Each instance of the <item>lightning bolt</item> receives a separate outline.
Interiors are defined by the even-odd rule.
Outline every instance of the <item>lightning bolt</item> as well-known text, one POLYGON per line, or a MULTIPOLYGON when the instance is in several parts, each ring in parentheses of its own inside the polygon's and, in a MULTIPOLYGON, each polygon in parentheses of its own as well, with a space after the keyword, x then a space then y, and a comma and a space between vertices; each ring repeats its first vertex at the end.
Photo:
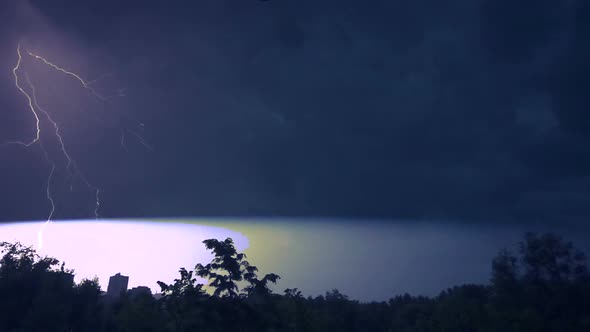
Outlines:
MULTIPOLYGON (((55 135, 58 139, 61 151, 67 160, 67 165, 66 169, 69 171, 73 161, 70 155, 65 146, 63 138, 60 133, 60 129, 56 121, 54 121, 50 114, 45 110, 39 106, 37 99, 36 93, 36 89, 30 79, 28 74, 25 71, 25 78, 31 90, 31 94, 32 100, 34 107, 45 115, 47 119, 52 125, 54 127, 54 131, 55 135)), ((46 150, 45 153, 47 155, 46 150)))
MULTIPOLYGON (((40 138, 40 133, 39 120, 37 116, 37 127, 38 133, 37 140, 47 162, 52 166, 47 179, 46 190, 46 197, 51 206, 49 214, 46 221, 39 230, 37 235, 39 251, 43 248, 43 233, 45 229, 51 222, 56 208, 54 199, 51 190, 51 185, 56 166, 55 163, 51 159, 40 138)), ((51 117, 49 113, 39 106, 36 95, 36 90, 27 73, 25 71, 25 79, 31 90, 31 95, 29 95, 34 106, 32 110, 36 109, 43 113, 46 117, 53 125, 55 129, 55 133, 60 143, 63 153, 68 161, 68 170, 71 163, 71 158, 68 153, 63 142, 63 139, 59 132, 59 127, 55 121, 51 117)))
MULTIPOLYGON (((27 51, 28 55, 40 61, 56 70, 61 72, 74 78, 81 83, 82 86, 90 92, 97 98, 102 101, 105 101, 106 99, 95 91, 91 86, 91 83, 84 80, 79 75, 74 73, 54 64, 43 57, 34 53, 27 51)), ((99 79, 92 81, 94 82, 99 79)))
POLYGON ((155 150, 148 144, 147 143, 142 136, 138 133, 132 130, 128 130, 128 132, 135 136, 138 140, 144 147, 150 151, 151 151, 155 150))
POLYGON ((29 109, 30 109, 34 116, 36 121, 36 135, 34 139, 28 143, 20 141, 10 141, 5 144, 16 144, 23 145, 28 147, 39 141, 41 132, 40 124, 40 120, 39 116, 34 107, 32 97, 24 90, 20 84, 20 80, 18 74, 18 70, 20 69, 22 61, 21 45, 19 44, 17 48, 17 52, 18 58, 17 63, 12 71, 15 80, 15 84, 18 90, 26 97, 29 109))
MULTIPOLYGON (((100 196, 100 189, 89 182, 86 177, 82 174, 66 149, 63 138, 59 132, 59 127, 49 114, 38 105, 35 94, 34 86, 29 83, 31 85, 33 96, 32 100, 35 107, 45 114, 55 130, 55 134, 58 138, 60 145, 62 151, 67 160, 67 170, 70 171, 72 164, 74 167, 75 173, 89 189, 93 191, 95 196, 95 204, 94 215, 98 220, 99 214, 99 210, 101 205, 100 196)), ((97 98, 103 101, 106 99, 99 94, 91 87, 89 82, 85 81, 81 76, 73 72, 67 70, 49 61, 45 58, 37 54, 27 51, 28 55, 40 61, 58 71, 74 78, 86 89, 92 93, 97 98)))
MULTIPOLYGON (((11 141, 6 144, 17 144, 29 147, 38 142, 46 160, 51 164, 51 169, 48 176, 46 190, 46 196, 51 206, 49 214, 46 223, 41 228, 38 233, 38 246, 40 251, 43 246, 43 229, 51 222, 55 209, 55 201, 51 192, 51 184, 55 168, 55 164, 50 159, 48 154, 41 141, 41 122, 35 106, 37 104, 34 87, 30 81, 28 75, 26 75, 26 79, 29 86, 32 90, 32 95, 28 94, 20 84, 20 80, 18 72, 21 67, 22 61, 21 45, 19 44, 17 48, 17 54, 18 58, 17 63, 13 69, 13 74, 15 81, 15 85, 20 92, 24 95, 27 100, 28 107, 34 115, 35 121, 36 135, 30 142, 16 141, 11 141)), ((47 113, 43 111, 48 117, 51 122, 51 119, 47 113)))
MULTIPOLYGON (((111 73, 104 74, 95 79, 91 81, 87 81, 77 74, 55 64, 51 62, 44 57, 27 50, 28 55, 38 60, 56 70, 62 73, 72 77, 76 80, 87 90, 99 100, 103 102, 107 102, 112 96, 105 97, 97 93, 91 85, 106 77, 114 75, 111 73)), ((146 143, 145 139, 138 133, 134 131, 129 130, 130 133, 137 138, 140 144, 144 146, 147 150, 153 151, 153 149, 150 145, 146 143)), ((125 96, 124 89, 119 89, 115 96, 125 96)), ((143 123, 135 119, 130 119, 134 121, 142 128, 145 127, 143 123)), ((124 141, 121 145, 124 146, 124 141)))
MULTIPOLYGON (((95 193, 95 199, 96 199, 94 215, 97 220, 99 216, 100 200, 100 189, 91 184, 79 170, 75 162, 72 158, 65 145, 63 136, 60 133, 60 127, 47 111, 40 106, 37 100, 36 89, 34 85, 31 81, 28 74, 25 71, 25 79, 31 90, 30 96, 35 109, 43 113, 54 128, 54 133, 58 140, 61 151, 67 162, 66 169, 72 177, 78 176, 87 187, 95 193)), ((50 158, 40 138, 38 140, 46 160, 51 166, 51 170, 48 177, 46 188, 46 196, 51 205, 50 212, 46 222, 39 231, 38 236, 38 246, 41 250, 43 246, 43 230, 52 222, 52 218, 55 212, 55 200, 52 195, 51 190, 51 184, 56 165, 50 158)))
POLYGON ((55 201, 52 195, 51 190, 51 185, 53 177, 55 170, 55 163, 50 159, 48 154, 43 145, 42 141, 39 141, 40 145, 45 157, 46 161, 51 164, 51 169, 48 176, 47 180, 46 189, 46 196, 51 206, 49 214, 45 223, 42 225, 37 234, 38 249, 41 250, 43 249, 43 237, 44 231, 47 226, 52 223, 53 214, 55 213, 55 201))
POLYGON ((34 85, 31 82, 27 74, 25 73, 26 82, 31 90, 31 94, 27 93, 20 83, 20 78, 18 73, 21 68, 22 60, 21 45, 19 44, 17 48, 17 63, 13 69, 13 74, 15 81, 15 85, 20 92, 24 95, 27 100, 28 107, 34 115, 35 123, 36 135, 30 142, 16 141, 7 142, 7 144, 17 144, 29 147, 38 142, 47 162, 51 164, 51 169, 48 176, 46 188, 46 196, 51 206, 49 214, 46 222, 38 232, 38 246, 40 250, 43 246, 42 235, 45 227, 50 223, 55 212, 55 201, 52 195, 51 188, 51 184, 55 170, 55 164, 50 158, 41 140, 41 121, 39 115, 38 110, 45 114, 48 119, 55 127, 57 135, 62 146, 62 149, 68 160, 71 160, 63 144, 63 140, 59 132, 59 128, 56 122, 52 119, 48 113, 39 107, 36 98, 36 94, 34 85))
MULTIPOLYGON (((55 161, 51 158, 46 148, 42 139, 42 129, 43 123, 40 116, 41 114, 53 128, 53 134, 57 139, 61 155, 62 155, 66 162, 65 170, 69 173, 65 182, 72 181, 76 178, 80 180, 88 189, 94 193, 95 202, 94 213, 94 218, 99 218, 99 213, 101 205, 101 193, 100 189, 89 181, 80 170, 77 165, 71 154, 68 150, 63 136, 60 131, 60 127, 48 111, 41 106, 38 100, 37 95, 36 88, 26 71, 24 71, 24 77, 27 87, 23 87, 22 79, 19 73, 23 71, 23 49, 20 42, 16 48, 17 58, 17 62, 12 71, 14 78, 15 86, 25 98, 27 103, 28 108, 34 116, 35 120, 35 135, 33 139, 29 141, 10 141, 1 145, 15 144, 30 147, 38 143, 47 163, 50 165, 50 170, 47 178, 45 190, 47 200, 50 204, 50 209, 46 221, 39 230, 37 236, 38 245, 39 251, 43 246, 43 234, 45 229, 52 223, 53 217, 56 211, 56 200, 53 193, 52 186, 57 166, 55 161)), ((77 74, 61 67, 53 63, 41 56, 25 49, 26 54, 59 72, 71 77, 81 84, 81 86, 90 92, 93 96, 102 101, 107 101, 92 88, 91 84, 103 77, 93 81, 87 81, 77 74)), ((137 132, 132 132, 146 148, 152 149, 137 132)), ((70 183, 70 191, 73 191, 73 182, 70 183)), ((124 145, 124 135, 120 144, 124 145)), ((137 121, 142 128, 143 126, 142 122, 137 121)), ((109 76, 110 74, 102 76, 109 76)))

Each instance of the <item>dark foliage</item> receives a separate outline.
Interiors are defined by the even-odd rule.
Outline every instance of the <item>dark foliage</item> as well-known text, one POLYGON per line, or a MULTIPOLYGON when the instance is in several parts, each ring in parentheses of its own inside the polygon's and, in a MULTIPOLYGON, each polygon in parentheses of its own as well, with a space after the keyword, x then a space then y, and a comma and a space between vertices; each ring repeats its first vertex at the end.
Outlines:
POLYGON ((530 233, 525 235, 516 252, 503 250, 493 259, 491 281, 489 285, 465 285, 449 288, 433 298, 398 295, 386 302, 358 303, 335 289, 320 296, 305 298, 298 289, 286 289, 283 295, 273 294, 269 285, 278 282, 279 276, 272 273, 258 278, 258 269, 247 261, 245 255, 237 252, 232 240, 205 240, 205 246, 215 254, 212 262, 206 265, 198 264, 193 272, 181 267, 179 277, 171 284, 159 282, 163 296, 157 299, 148 294, 126 294, 115 300, 102 296, 98 280, 84 280, 78 284, 73 283, 73 271, 65 269, 56 258, 41 257, 31 248, 20 244, 0 243, 3 255, 0 261, 0 332, 49 331, 71 332, 118 331, 124 332, 252 331, 388 331, 483 331, 590 331, 590 282, 585 256, 570 243, 552 234, 537 235, 530 233), (197 276, 209 279, 208 286, 198 284, 197 276))

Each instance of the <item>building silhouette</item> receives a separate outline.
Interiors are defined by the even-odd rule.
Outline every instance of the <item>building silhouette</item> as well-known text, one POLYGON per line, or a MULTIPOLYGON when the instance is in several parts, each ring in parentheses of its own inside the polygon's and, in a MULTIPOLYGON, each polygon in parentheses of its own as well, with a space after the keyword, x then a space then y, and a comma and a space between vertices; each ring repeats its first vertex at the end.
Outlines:
POLYGON ((119 273, 115 275, 110 277, 107 289, 107 295, 113 297, 118 297, 122 295, 120 294, 127 292, 129 278, 128 276, 124 276, 119 273))
POLYGON ((129 290, 128 293, 131 298, 143 295, 152 296, 152 293, 150 288, 146 286, 137 286, 139 287, 135 287, 129 290))

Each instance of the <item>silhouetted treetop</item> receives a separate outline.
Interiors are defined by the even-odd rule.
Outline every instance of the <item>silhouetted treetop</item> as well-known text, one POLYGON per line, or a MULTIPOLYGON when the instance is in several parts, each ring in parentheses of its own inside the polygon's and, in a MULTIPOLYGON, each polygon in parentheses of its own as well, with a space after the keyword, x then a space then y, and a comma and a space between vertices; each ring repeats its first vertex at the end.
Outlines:
POLYGON ((245 281, 250 284, 244 288, 245 295, 267 295, 271 293, 268 284, 277 282, 280 277, 273 273, 265 275, 262 279, 258 279, 257 274, 258 268, 252 265, 247 261, 245 253, 238 253, 231 237, 221 241, 214 239, 210 239, 203 241, 207 249, 211 250, 214 256, 211 262, 207 265, 197 264, 195 270, 197 275, 210 280, 209 284, 214 290, 214 296, 219 297, 228 297, 233 298, 240 295, 238 282, 245 281))
POLYGON ((212 261, 205 265, 197 264, 194 271, 179 268, 179 277, 170 284, 158 281, 163 296, 157 299, 145 293, 133 297, 131 292, 113 300, 102 295, 97 278, 85 279, 76 285, 73 281, 73 274, 54 258, 38 256, 34 249, 19 244, 0 243, 0 249, 3 255, 0 259, 0 332, 190 332, 194 331, 215 332, 235 331, 248 332, 395 332, 454 332, 458 331, 481 332, 590 332, 590 285, 585 256, 570 243, 553 234, 526 233, 514 252, 504 249, 492 261, 491 283, 483 285, 470 284, 450 287, 434 297, 398 295, 385 302, 359 303, 335 289, 315 297, 306 297, 296 288, 287 288, 283 295, 271 294, 270 285, 279 281, 279 276, 273 273, 258 277, 258 268, 247 261, 245 254, 237 252, 232 239, 204 241, 205 247, 213 253, 212 261), (210 296, 198 281, 199 276, 207 279, 214 293, 210 296))

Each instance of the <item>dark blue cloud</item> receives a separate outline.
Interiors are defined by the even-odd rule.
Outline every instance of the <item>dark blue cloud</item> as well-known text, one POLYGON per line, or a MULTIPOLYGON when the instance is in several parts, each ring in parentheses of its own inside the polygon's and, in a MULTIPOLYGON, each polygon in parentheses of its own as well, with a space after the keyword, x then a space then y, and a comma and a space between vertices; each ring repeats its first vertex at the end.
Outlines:
MULTIPOLYGON (((425 0, 408 2, 388 1, 191 1, 173 5, 155 1, 130 2, 106 1, 87 3, 64 0, 54 2, 33 1, 34 7, 60 32, 81 42, 71 49, 82 54, 102 54, 97 58, 118 74, 109 84, 125 87, 127 96, 117 101, 115 106, 146 122, 146 138, 154 145, 156 152, 112 153, 112 144, 97 144, 92 155, 80 151, 81 160, 105 190, 104 214, 114 216, 225 215, 370 216, 384 218, 421 218, 472 220, 582 222, 590 215, 587 181, 590 173, 588 93, 588 42, 590 7, 583 1, 513 1, 495 0, 438 2, 425 0), (105 161, 118 165, 115 173, 97 164, 105 161)), ((12 95, 10 81, 2 80, 2 95, 12 95)), ((13 95, 5 103, 15 108, 19 101, 13 95)), ((37 216, 42 212, 24 212, 21 218, 37 216)), ((94 137, 110 137, 97 128, 94 137)))

